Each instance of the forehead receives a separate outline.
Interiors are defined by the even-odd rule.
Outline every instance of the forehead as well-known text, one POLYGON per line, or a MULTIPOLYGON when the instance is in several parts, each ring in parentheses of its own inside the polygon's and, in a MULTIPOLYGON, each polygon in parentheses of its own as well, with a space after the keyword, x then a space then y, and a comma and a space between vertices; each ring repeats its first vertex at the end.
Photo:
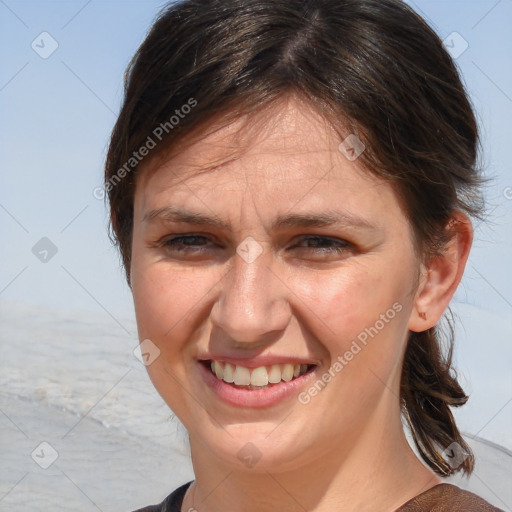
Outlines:
MULTIPOLYGON (((338 147, 351 132, 339 133, 317 112, 311 104, 293 95, 281 98, 260 111, 242 116, 226 126, 217 127, 215 120, 193 134, 193 141, 178 150, 159 151, 154 158, 149 158, 139 166, 137 180, 143 188, 158 171, 160 180, 166 172, 168 177, 181 181, 197 174, 206 175, 208 171, 224 169, 229 166, 234 171, 237 167, 229 164, 238 162, 245 173, 252 171, 268 171, 269 176, 276 176, 276 172, 289 170, 291 179, 298 160, 307 166, 312 161, 321 172, 320 165, 330 161, 332 166, 345 160, 338 147), (274 166, 258 165, 270 161, 274 162, 274 166), (251 164, 243 168, 246 161, 251 164)), ((359 162, 354 161, 351 167, 356 171, 374 181, 378 181, 359 162)))
MULTIPOLYGON (((299 100, 289 98, 265 110, 243 117, 198 139, 178 152, 151 162, 139 176, 136 191, 136 210, 161 207, 171 198, 181 203, 200 200, 209 208, 220 207, 226 210, 226 193, 244 191, 264 209, 281 207, 304 206, 348 208, 362 202, 373 205, 374 215, 389 210, 389 202, 397 206, 397 199, 390 185, 364 168, 360 160, 350 160, 339 149, 340 144, 348 134, 340 134, 310 106, 299 100)), ((230 203, 236 203, 235 195, 229 195, 230 203)))

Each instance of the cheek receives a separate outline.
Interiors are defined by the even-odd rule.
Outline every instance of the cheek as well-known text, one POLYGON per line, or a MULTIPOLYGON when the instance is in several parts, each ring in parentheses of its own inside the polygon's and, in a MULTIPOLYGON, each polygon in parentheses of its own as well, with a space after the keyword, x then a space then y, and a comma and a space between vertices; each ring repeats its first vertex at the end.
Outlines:
POLYGON ((302 309, 310 321, 309 325, 314 335, 325 347, 329 356, 329 361, 325 361, 327 368, 319 378, 329 382, 323 391, 316 392, 317 382, 308 389, 302 399, 311 401, 311 413, 323 417, 326 424, 335 424, 341 427, 346 418, 351 418, 352 423, 364 422, 367 414, 376 408, 383 395, 394 388, 401 372, 399 364, 407 334, 408 307, 411 300, 409 292, 410 268, 405 261, 403 266, 397 266, 387 272, 374 263, 362 267, 341 268, 332 274, 327 273, 296 282, 294 292, 301 297, 302 309))
POLYGON ((370 364, 373 359, 377 365, 381 360, 384 365, 395 360, 407 329, 407 313, 411 299, 410 292, 411 261, 403 261, 401 265, 395 265, 390 268, 371 260, 366 264, 341 266, 334 272, 312 273, 289 280, 294 292, 301 300, 305 312, 316 326, 314 334, 326 347, 330 354, 331 361, 344 354, 351 349, 358 354, 354 359, 364 360, 364 364, 370 364), (363 349, 358 351, 357 344, 363 349), (365 355, 360 357, 363 351, 365 355))
POLYGON ((201 336, 201 328, 202 311, 208 308, 208 293, 219 279, 210 283, 203 271, 200 279, 191 269, 171 269, 164 264, 139 265, 136 260, 132 282, 132 288, 139 336, 140 340, 150 339, 159 349, 159 356, 146 369, 154 386, 164 400, 180 419, 186 422, 190 407, 183 398, 183 385, 187 382, 190 360, 186 355, 187 349, 192 346, 193 336, 201 336))
POLYGON ((140 339, 148 338, 155 342, 163 350, 171 352, 180 347, 179 342, 184 338, 180 335, 185 329, 190 330, 191 315, 196 317, 208 300, 208 293, 221 276, 217 277, 217 273, 207 273, 192 269, 171 269, 163 263, 157 263, 144 266, 135 264, 132 282, 132 288, 140 339))

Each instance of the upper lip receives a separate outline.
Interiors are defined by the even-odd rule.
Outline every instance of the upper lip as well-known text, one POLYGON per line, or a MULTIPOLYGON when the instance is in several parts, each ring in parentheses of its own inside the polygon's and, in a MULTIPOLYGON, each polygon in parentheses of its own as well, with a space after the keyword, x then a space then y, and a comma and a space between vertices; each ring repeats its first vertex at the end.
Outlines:
POLYGON ((205 354, 197 358, 200 361, 215 361, 229 363, 235 366, 237 365, 249 368, 256 368, 266 366, 271 366, 277 364, 296 364, 319 365, 318 361, 309 358, 267 354, 269 355, 260 355, 252 357, 231 356, 210 353, 212 354, 205 354))

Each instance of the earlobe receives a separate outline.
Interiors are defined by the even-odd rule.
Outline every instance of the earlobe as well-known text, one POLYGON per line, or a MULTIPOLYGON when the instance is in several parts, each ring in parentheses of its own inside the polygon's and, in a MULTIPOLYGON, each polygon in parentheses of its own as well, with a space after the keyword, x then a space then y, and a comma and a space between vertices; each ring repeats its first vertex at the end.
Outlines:
POLYGON ((442 249, 428 260, 423 266, 424 270, 421 276, 409 322, 409 330, 415 332, 422 332, 435 326, 441 318, 461 281, 472 243, 473 231, 469 218, 461 212, 455 212, 446 226, 447 241, 442 249))

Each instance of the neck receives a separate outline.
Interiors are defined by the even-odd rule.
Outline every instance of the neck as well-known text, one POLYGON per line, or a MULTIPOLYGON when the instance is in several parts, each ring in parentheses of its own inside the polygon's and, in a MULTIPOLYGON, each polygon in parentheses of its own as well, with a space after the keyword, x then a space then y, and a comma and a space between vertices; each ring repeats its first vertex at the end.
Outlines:
POLYGON ((440 478, 422 464, 410 448, 403 432, 399 411, 390 411, 390 404, 385 402, 372 416, 365 426, 350 438, 332 440, 327 449, 302 466, 280 470, 276 468, 257 468, 240 470, 211 457, 206 449, 191 438, 192 458, 196 479, 189 489, 182 507, 182 511, 195 510, 202 512, 268 512, 278 510, 285 510, 293 512, 325 512, 335 510, 345 512, 356 510, 360 512, 393 511, 410 499, 441 482, 440 478))

